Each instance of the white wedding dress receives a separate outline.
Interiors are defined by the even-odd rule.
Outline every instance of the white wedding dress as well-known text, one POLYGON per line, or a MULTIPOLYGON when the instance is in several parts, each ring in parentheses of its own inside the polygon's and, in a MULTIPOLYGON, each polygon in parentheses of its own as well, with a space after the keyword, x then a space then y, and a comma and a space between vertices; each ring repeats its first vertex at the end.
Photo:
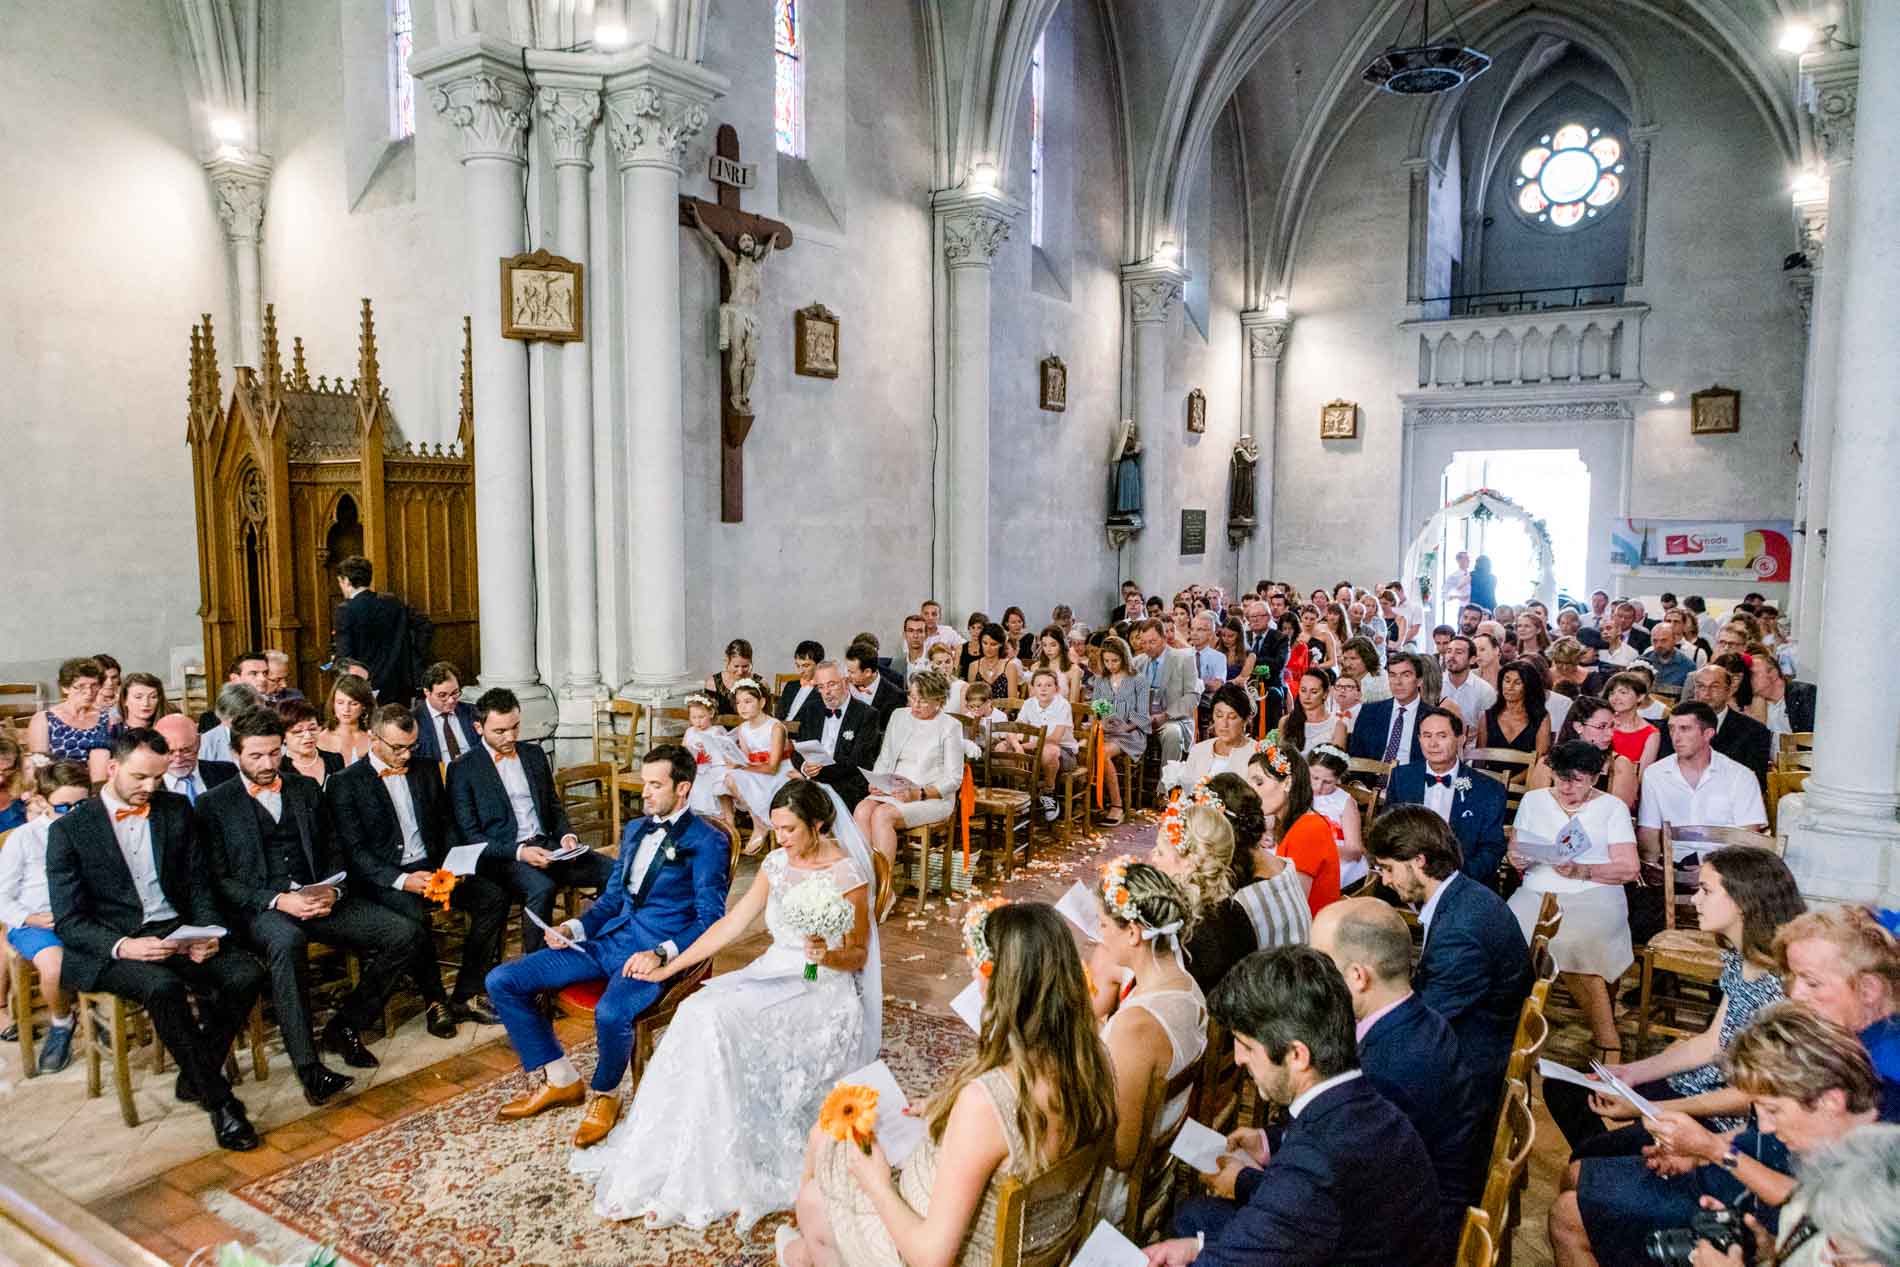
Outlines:
POLYGON ((825 1097, 839 1078, 876 1059, 881 1037, 881 983, 875 925, 864 971, 851 973, 820 967, 815 981, 804 981, 804 938, 784 924, 782 899, 793 887, 828 874, 843 894, 872 881, 869 857, 851 819, 832 792, 838 816, 834 829, 848 856, 825 868, 794 867, 786 850, 774 849, 760 865, 770 886, 765 917, 773 944, 744 969, 716 976, 681 1005, 643 1074, 629 1113, 600 1145, 572 1154, 569 1170, 595 1180, 594 1210, 606 1220, 643 1218, 653 1227, 679 1224, 700 1229, 734 1212, 742 1239, 759 1219, 794 1205, 808 1135, 825 1097))

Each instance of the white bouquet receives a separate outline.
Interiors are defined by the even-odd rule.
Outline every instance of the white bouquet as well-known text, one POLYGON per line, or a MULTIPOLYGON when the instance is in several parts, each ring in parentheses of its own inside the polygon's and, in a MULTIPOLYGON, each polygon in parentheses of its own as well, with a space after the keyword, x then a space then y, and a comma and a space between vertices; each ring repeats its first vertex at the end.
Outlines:
MULTIPOLYGON (((782 912, 789 925, 804 937, 821 937, 833 949, 852 929, 856 920, 855 909, 839 890, 829 875, 818 875, 804 881, 792 889, 783 899, 782 912)), ((804 972, 805 980, 815 980, 817 964, 808 960, 804 972)))

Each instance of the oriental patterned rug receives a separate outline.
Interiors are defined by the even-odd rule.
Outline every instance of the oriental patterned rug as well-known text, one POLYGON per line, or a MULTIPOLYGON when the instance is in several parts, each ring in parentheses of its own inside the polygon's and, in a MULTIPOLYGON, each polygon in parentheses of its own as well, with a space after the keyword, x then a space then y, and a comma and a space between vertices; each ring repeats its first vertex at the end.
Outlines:
MULTIPOLYGON (((772 1233, 780 1218, 763 1221, 744 1242, 736 1236, 730 1218, 702 1232, 676 1228, 650 1231, 638 1222, 606 1223, 592 1214, 592 1186, 565 1171, 578 1111, 556 1111, 525 1122, 499 1125, 493 1118, 500 1104, 524 1092, 528 1076, 517 1073, 385 1125, 331 1151, 206 1201, 275 1262, 315 1244, 328 1245, 359 1267, 767 1267, 773 1262, 772 1233)), ((884 1058, 912 1101, 921 1100, 971 1048, 972 1036, 961 1022, 886 1003, 884 1058)), ((572 1053, 584 1079, 592 1068, 592 1043, 572 1053)))

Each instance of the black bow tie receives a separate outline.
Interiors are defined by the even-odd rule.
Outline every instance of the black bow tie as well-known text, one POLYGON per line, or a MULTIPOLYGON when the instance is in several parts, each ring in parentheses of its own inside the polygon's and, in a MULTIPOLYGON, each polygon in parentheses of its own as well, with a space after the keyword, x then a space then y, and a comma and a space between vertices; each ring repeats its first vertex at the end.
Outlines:
POLYGON ((842 710, 826 710, 826 717, 829 719, 840 718, 842 710))
POLYGON ((1428 770, 1427 775, 1427 779, 1429 783, 1450 788, 1453 782, 1453 774, 1449 773, 1442 775, 1431 774, 1428 770))

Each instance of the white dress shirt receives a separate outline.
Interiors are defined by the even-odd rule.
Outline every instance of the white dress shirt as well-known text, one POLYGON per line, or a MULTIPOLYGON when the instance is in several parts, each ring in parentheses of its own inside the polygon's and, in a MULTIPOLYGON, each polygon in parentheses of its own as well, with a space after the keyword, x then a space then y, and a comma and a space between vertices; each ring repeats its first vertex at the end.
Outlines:
POLYGON ((172 792, 186 797, 189 802, 195 806, 198 796, 208 790, 205 781, 195 765, 192 771, 183 776, 175 775, 168 770, 163 777, 166 788, 172 792))
POLYGON ((1447 775, 1455 782, 1459 775, 1459 764, 1454 762, 1448 771, 1436 771, 1427 762, 1422 804, 1449 824, 1456 793, 1454 788, 1433 782, 1433 776, 1447 775))
POLYGON ((49 889, 45 861, 51 827, 60 820, 56 815, 31 820, 10 834, 5 848, 0 850, 0 920, 10 928, 26 927, 30 915, 51 913, 49 889))
POLYGON ((101 791, 101 798, 110 819, 114 834, 131 876, 143 910, 144 921, 147 925, 179 917, 165 895, 161 885, 149 823, 149 815, 119 818, 116 811, 132 808, 116 797, 109 786, 101 791))
MULTIPOLYGON (((391 768, 372 752, 369 758, 371 764, 394 806, 403 835, 403 849, 399 864, 402 868, 409 868, 427 860, 427 849, 419 827, 412 795, 405 775, 381 776, 391 768)), ((407 875, 398 875, 391 886, 402 890, 407 875)))
MULTIPOLYGON (((252 794, 255 801, 266 810, 273 822, 281 822, 283 810, 282 783, 278 781, 271 784, 269 788, 256 790, 252 794)), ((248 776, 241 776, 246 779, 248 784, 248 776)))
POLYGON ((542 827, 521 759, 518 754, 504 759, 484 741, 491 759, 509 797, 517 825, 517 845, 545 834, 542 827))
POLYGON ((1468 733, 1475 731, 1475 721, 1498 700, 1496 690, 1478 673, 1470 671, 1462 683, 1453 684, 1447 674, 1441 694, 1441 700, 1456 703, 1468 733))
MULTIPOLYGON (((629 903, 640 890, 647 874, 665 841, 668 827, 676 825, 688 807, 683 801, 670 816, 660 820, 645 833, 638 846, 628 873, 625 889, 629 903)), ((579 919, 570 919, 560 926, 559 931, 569 940, 577 943, 585 940, 584 927, 579 919)), ((660 944, 669 960, 679 953, 678 946, 669 938, 660 944)))
MULTIPOLYGON (((1675 753, 1651 764, 1643 774, 1637 826, 1657 830, 1666 822, 1673 825, 1758 827, 1767 821, 1759 783, 1750 769, 1711 749, 1707 768, 1693 787, 1683 775, 1675 753)), ((1702 848, 1694 842, 1681 842, 1674 849, 1678 859, 1702 848)))
POLYGON ((807 700, 812 694, 815 688, 811 685, 801 683, 793 699, 788 716, 795 719, 802 710, 807 700))
POLYGON ((425 704, 425 709, 434 728, 438 752, 442 761, 450 760, 450 748, 446 733, 452 726, 457 741, 455 750, 458 755, 466 752, 475 746, 476 738, 455 712, 439 713, 425 704))
POLYGON ((1428 940, 1435 909, 1447 889, 1461 878, 1461 872, 1454 872, 1438 885, 1438 887, 1419 911, 1419 918, 1423 933, 1421 941, 1421 950, 1424 941, 1428 940))
POLYGON ((1361 1069, 1353 1069, 1323 1080, 1309 1088, 1294 1099, 1288 1107, 1289 1115, 1296 1119, 1308 1104, 1325 1092, 1337 1086, 1343 1085, 1362 1076, 1361 1069))
MULTIPOLYGON (((1413 759, 1411 753, 1413 735, 1421 703, 1420 697, 1416 696, 1408 703, 1403 704, 1393 701, 1393 717, 1401 719, 1397 748, 1393 759, 1396 765, 1408 764, 1413 759)), ((1389 748, 1390 729, 1392 722, 1388 718, 1385 734, 1379 736, 1381 755, 1389 748)))

